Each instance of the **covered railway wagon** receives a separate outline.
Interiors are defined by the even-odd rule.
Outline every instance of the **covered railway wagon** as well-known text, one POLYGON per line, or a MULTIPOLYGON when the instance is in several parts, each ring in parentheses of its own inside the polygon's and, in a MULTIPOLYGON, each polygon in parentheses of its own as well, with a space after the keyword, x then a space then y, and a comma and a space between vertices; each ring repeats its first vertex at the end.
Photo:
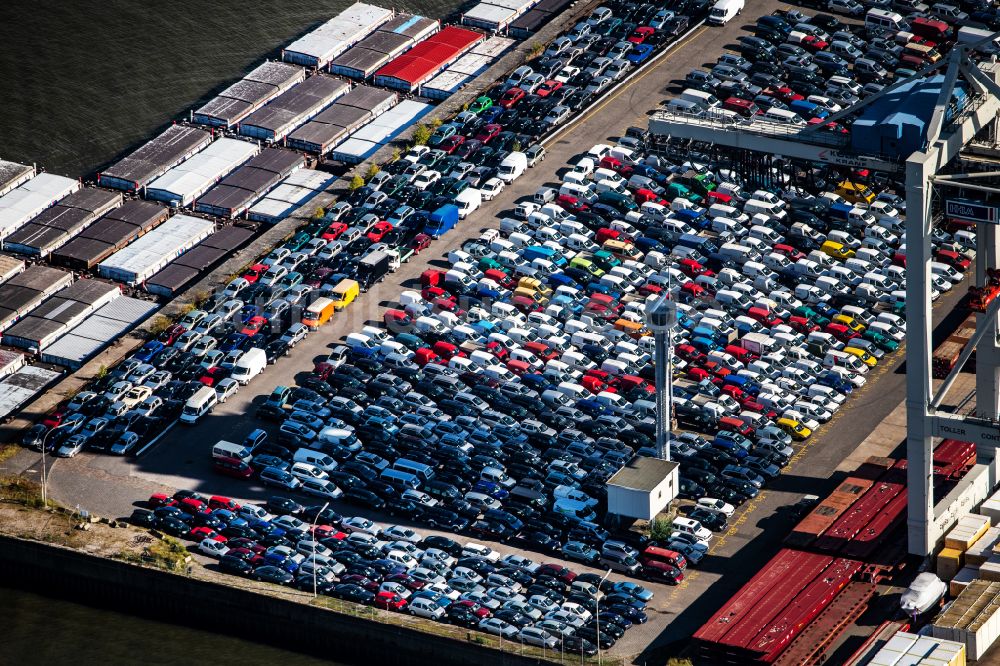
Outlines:
POLYGON ((100 186, 132 192, 140 191, 153 180, 205 148, 212 140, 212 135, 203 129, 173 124, 157 137, 149 141, 127 156, 98 174, 98 182, 100 186))
POLYGON ((287 140, 288 147, 313 153, 324 154, 354 131, 392 108, 398 101, 398 96, 395 92, 359 85, 301 127, 291 133, 287 140))
POLYGON ((282 59, 288 62, 315 68, 325 67, 328 63, 393 17, 393 11, 365 3, 358 2, 343 11, 338 15, 290 44, 282 52, 282 59))
POLYGON ((0 286, 0 331, 4 331, 35 308, 47 297, 70 285, 73 280, 72 273, 45 266, 37 265, 28 268, 0 286))
POLYGON ((123 200, 123 193, 93 188, 85 188, 66 196, 55 205, 47 209, 30 222, 8 236, 4 242, 4 248, 17 253, 45 258, 89 226, 106 213, 122 204, 123 200))
POLYGON ((883 524, 879 517, 883 510, 892 504, 891 509, 899 510, 899 503, 893 504, 893 500, 901 494, 904 499, 902 508, 905 512, 905 502, 906 466, 905 461, 899 461, 876 482, 813 543, 812 547, 818 550, 831 553, 840 552, 863 531, 867 533, 862 537, 867 541, 877 540, 883 537, 888 526, 883 524), (882 527, 876 534, 868 532, 872 527, 882 527), (878 520, 878 524, 869 526, 873 520, 878 520))
POLYGON ((169 210, 161 205, 146 201, 130 200, 106 214, 77 236, 51 254, 52 263, 77 270, 89 270, 112 254, 161 224, 169 218, 169 210))
POLYGON ((208 146, 202 151, 188 160, 170 170, 149 184, 146 191, 147 198, 162 201, 178 207, 187 207, 233 170, 260 152, 260 146, 252 142, 229 138, 221 138, 208 146))
POLYGON ((303 156, 290 151, 273 148, 266 148, 222 180, 197 200, 194 206, 196 211, 224 218, 233 218, 244 213, 255 202, 274 187, 284 178, 305 164, 303 156))
POLYGON ((348 82, 319 74, 315 74, 280 95, 262 108, 249 115, 240 125, 240 133, 246 136, 272 142, 280 141, 297 128, 318 114, 351 89, 348 82))
POLYGON ((811 545, 818 536, 822 534, 874 484, 872 480, 853 476, 846 479, 827 497, 814 507, 796 526, 784 541, 785 545, 795 547, 805 547, 811 545))
POLYGON ((92 313, 121 295, 121 290, 117 285, 98 280, 84 279, 76 282, 47 299, 3 333, 3 344, 35 352, 43 350, 53 342, 92 313))
POLYGON ((231 226, 223 228, 209 236, 190 250, 171 262, 147 281, 144 287, 149 293, 169 297, 174 296, 206 270, 252 238, 253 232, 249 229, 231 226))
POLYGON ((451 26, 447 26, 433 36, 416 45, 406 53, 396 58, 377 71, 374 78, 375 84, 409 93, 414 92, 453 61, 483 39, 482 33, 451 26))
POLYGON ((36 167, 27 165, 5 160, 0 160, 0 197, 6 194, 32 178, 36 175, 36 167))
POLYGON ((514 40, 499 36, 493 36, 472 47, 468 52, 461 56, 421 87, 421 91, 424 96, 433 99, 445 99, 457 92, 464 86, 473 81, 490 67, 499 57, 516 43, 514 40))
POLYGON ((41 360, 46 363, 50 363, 76 370, 97 353, 119 339, 129 331, 152 315, 159 308, 155 303, 126 296, 120 296, 98 309, 84 320, 49 346, 41 355, 41 360))
POLYGON ((299 66, 278 62, 265 62, 192 113, 192 120, 198 123, 217 127, 230 128, 274 98, 305 79, 305 70, 299 66))
POLYGON ((418 42, 440 31, 440 22, 436 20, 408 14, 398 14, 330 63, 331 73, 359 80, 367 80, 381 67, 397 56, 412 48, 418 42))
POLYGON ((100 275, 130 285, 136 285, 144 281, 159 271, 171 261, 185 252, 215 231, 214 221, 183 215, 176 215, 168 221, 100 263, 98 269, 100 275))
POLYGON ((393 108, 351 134, 349 138, 334 148, 331 152, 332 157, 349 164, 358 163, 372 156, 383 146, 391 142, 408 128, 433 109, 431 105, 413 100, 405 100, 393 108))
POLYGON ((0 240, 4 240, 31 220, 67 196, 81 189, 81 183, 77 180, 46 173, 41 173, 0 197, 0 240))
POLYGON ((248 216, 251 220, 274 224, 282 220, 336 181, 336 176, 327 173, 309 169, 300 169, 289 176, 285 180, 249 209, 248 216))
POLYGON ((518 39, 526 39, 536 33, 539 29, 571 4, 573 0, 542 0, 508 25, 508 35, 518 39))

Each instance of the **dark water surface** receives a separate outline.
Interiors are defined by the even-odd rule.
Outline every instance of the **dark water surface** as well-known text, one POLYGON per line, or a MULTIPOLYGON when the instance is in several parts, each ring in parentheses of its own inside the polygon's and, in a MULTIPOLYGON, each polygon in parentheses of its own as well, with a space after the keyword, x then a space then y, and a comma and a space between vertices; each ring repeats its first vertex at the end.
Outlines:
MULTIPOLYGON (((266 57, 277 57, 280 48, 354 2, 350 0, 214 0, 198 2, 191 0, 0 0, 0 158, 36 165, 48 171, 75 177, 92 173, 240 77, 266 57)), ((372 0, 368 2, 437 18, 457 8, 456 0, 372 0)))
POLYGON ((0 606, 4 619, 0 645, 0 664, 24 666, 42 665, 50 666, 102 664, 106 666, 131 665, 156 666, 189 666, 196 664, 255 666, 337 666, 334 662, 251 642, 228 636, 171 624, 157 622, 8 588, 0 587, 0 606))

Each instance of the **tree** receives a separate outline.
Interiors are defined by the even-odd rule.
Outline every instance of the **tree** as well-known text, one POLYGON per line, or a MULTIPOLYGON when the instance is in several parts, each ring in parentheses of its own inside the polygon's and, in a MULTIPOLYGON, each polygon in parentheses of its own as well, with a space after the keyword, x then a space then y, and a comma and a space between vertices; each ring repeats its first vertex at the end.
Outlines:
POLYGON ((432 133, 431 129, 425 123, 420 123, 415 127, 412 138, 415 145, 426 145, 431 137, 432 133))
POLYGON ((440 118, 436 118, 431 121, 430 126, 435 129, 439 127, 443 124, 443 120, 440 118))
POLYGON ((537 58, 539 56, 545 51, 545 46, 542 42, 534 41, 529 45, 529 59, 537 58))
POLYGON ((365 175, 365 180, 368 181, 381 171, 379 165, 372 163, 367 169, 365 175))
POLYGON ((364 186, 365 183, 363 178, 359 175, 354 175, 351 179, 348 186, 349 190, 356 190, 364 186))
POLYGON ((670 535, 672 532, 672 522, 673 521, 658 517, 653 519, 650 525, 650 538, 655 541, 663 541, 669 539, 670 535))

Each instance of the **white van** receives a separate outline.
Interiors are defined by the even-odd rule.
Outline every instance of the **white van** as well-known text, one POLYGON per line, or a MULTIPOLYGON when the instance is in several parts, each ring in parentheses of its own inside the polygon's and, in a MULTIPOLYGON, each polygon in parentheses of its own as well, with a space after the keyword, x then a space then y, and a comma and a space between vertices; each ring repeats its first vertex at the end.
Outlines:
POLYGON ((237 459, 247 463, 251 462, 252 456, 252 449, 244 444, 239 444, 223 440, 221 440, 213 446, 212 452, 213 458, 228 458, 237 459))
POLYGON ((713 537, 712 532, 703 526, 699 521, 683 517, 676 517, 673 521, 672 528, 674 532, 679 532, 693 536, 700 541, 707 542, 713 537))
POLYGON ((774 108, 766 110, 762 117, 765 120, 774 123, 796 126, 806 126, 806 121, 796 113, 789 110, 774 108))
POLYGON ((293 458, 293 462, 300 462, 312 465, 326 472, 337 470, 338 464, 332 457, 321 452, 306 448, 301 448, 295 451, 293 458))
POLYGON ((464 219, 471 213, 478 209, 482 203, 482 195, 480 190, 469 187, 454 198, 455 202, 458 207, 460 219, 464 219))
POLYGON ((199 421, 200 417, 211 411, 218 402, 218 395, 213 387, 204 386, 200 389, 186 401, 179 418, 182 423, 193 424, 199 421))
POLYGON ((707 18, 706 22, 712 25, 724 25, 742 12, 745 4, 744 0, 718 0, 711 9, 707 18))
POLYGON ((236 363, 232 371, 231 377, 236 380, 242 385, 247 385, 249 381, 262 372, 267 367, 267 360, 265 350, 258 348, 251 348, 244 353, 236 363))
POLYGON ((498 168, 498 178, 506 183, 510 183, 522 175, 528 167, 527 162, 527 156, 522 152, 516 151, 511 153, 503 159, 498 168))
POLYGON ((750 199, 744 205, 743 210, 745 214, 751 215, 762 214, 781 220, 785 219, 788 215, 780 204, 773 203, 757 199, 750 199))
POLYGON ((712 108, 721 108, 722 104, 720 100, 710 93, 703 91, 689 88, 682 92, 680 98, 697 104, 705 109, 712 108))
POLYGON ((871 32, 892 31, 899 31, 904 29, 905 23, 904 18, 898 13, 882 9, 872 8, 867 13, 865 19, 865 26, 867 30, 871 32))

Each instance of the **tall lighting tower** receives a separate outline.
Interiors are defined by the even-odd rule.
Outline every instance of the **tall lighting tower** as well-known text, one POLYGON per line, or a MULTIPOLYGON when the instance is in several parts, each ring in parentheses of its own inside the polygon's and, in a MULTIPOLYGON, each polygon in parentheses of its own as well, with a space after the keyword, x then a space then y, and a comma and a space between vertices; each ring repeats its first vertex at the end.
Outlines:
POLYGON ((657 457, 664 460, 669 460, 669 429, 672 417, 672 378, 669 368, 673 350, 672 339, 672 330, 677 321, 676 304, 665 295, 652 303, 647 310, 647 323, 654 335, 654 356, 656 399, 656 439, 657 457))

